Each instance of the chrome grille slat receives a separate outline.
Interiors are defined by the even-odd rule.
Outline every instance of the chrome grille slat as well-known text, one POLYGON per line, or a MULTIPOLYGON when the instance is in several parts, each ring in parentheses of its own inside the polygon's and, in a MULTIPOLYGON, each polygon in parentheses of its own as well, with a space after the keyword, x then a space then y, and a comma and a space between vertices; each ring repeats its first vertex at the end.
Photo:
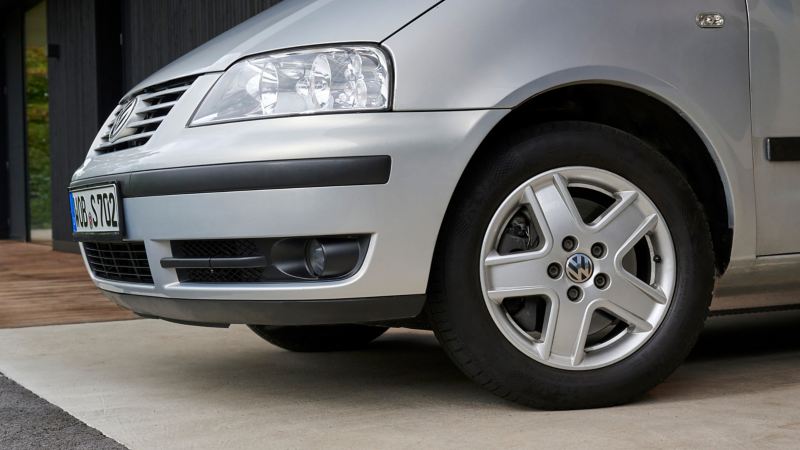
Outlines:
POLYGON ((164 120, 164 116, 160 116, 155 118, 142 120, 140 121, 132 122, 127 126, 135 128, 141 127, 147 125, 159 123, 163 121, 164 120))
POLYGON ((141 113, 147 113, 158 110, 163 109, 170 109, 179 102, 176 101, 160 103, 154 105, 143 108, 138 111, 141 113))
POLYGON ((144 144, 144 142, 136 145, 125 145, 132 141, 147 140, 155 133, 153 132, 147 132, 129 136, 118 140, 112 143, 110 142, 97 147, 95 150, 102 153, 106 153, 116 151, 137 147, 144 144))
POLYGON ((142 94, 137 97, 142 101, 150 101, 154 99, 167 96, 172 94, 182 93, 189 89, 189 85, 167 89, 148 94, 142 94))
POLYGON ((138 147, 146 144, 166 118, 173 107, 177 104, 181 97, 191 86, 197 77, 178 80, 160 85, 147 88, 129 97, 137 102, 122 129, 118 134, 119 138, 112 141, 111 136, 115 121, 118 115, 122 114, 124 102, 117 106, 111 116, 107 124, 101 132, 100 142, 93 150, 99 153, 109 153, 138 147))

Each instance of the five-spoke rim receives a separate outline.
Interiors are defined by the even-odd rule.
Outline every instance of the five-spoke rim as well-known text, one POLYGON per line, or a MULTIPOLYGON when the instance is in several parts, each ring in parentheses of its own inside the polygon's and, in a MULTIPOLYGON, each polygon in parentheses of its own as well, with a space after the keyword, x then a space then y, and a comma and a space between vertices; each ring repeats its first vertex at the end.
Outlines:
POLYGON ((546 365, 569 370, 584 370, 607 366, 630 356, 654 334, 667 312, 673 295, 676 276, 675 251, 668 227, 655 205, 641 190, 627 180, 611 172, 591 167, 563 167, 538 175, 519 186, 501 204, 490 222, 483 241, 480 265, 480 279, 486 304, 494 321, 504 336, 518 349, 528 356, 546 365), (532 218, 532 228, 538 238, 535 247, 503 254, 497 250, 511 218, 521 210, 526 210, 526 217, 532 218), (540 327, 534 332, 523 328, 506 307, 509 301, 535 299, 540 305, 540 327), (598 193, 609 198, 609 206, 588 222, 578 208, 572 192, 576 189, 598 193), (587 346, 587 338, 599 315, 619 325, 606 337, 587 346))

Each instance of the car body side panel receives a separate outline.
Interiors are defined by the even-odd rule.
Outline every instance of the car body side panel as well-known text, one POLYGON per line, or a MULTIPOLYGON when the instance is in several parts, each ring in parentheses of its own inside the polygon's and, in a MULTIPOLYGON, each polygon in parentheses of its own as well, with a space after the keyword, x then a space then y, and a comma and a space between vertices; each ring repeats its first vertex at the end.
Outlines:
POLYGON ((383 43, 394 55, 396 66, 396 89, 394 106, 396 110, 512 108, 542 92, 570 84, 592 82, 616 84, 642 91, 660 99, 681 113, 704 140, 717 164, 727 191, 731 225, 735 226, 730 270, 753 265, 755 258, 755 232, 753 170, 751 143, 747 14, 745 0, 680 0, 665 2, 635 2, 620 0, 597 2, 560 2, 545 0, 512 0, 504 2, 487 2, 480 0, 447 0, 383 43), (700 29, 695 22, 696 14, 704 11, 717 11, 725 15, 725 27, 718 29, 700 29))

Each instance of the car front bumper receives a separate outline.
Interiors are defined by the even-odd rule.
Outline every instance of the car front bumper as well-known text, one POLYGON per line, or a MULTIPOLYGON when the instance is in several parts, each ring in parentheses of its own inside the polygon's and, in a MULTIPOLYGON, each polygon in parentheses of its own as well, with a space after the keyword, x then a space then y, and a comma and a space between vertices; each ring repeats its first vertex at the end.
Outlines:
MULTIPOLYGON (((191 110, 173 112, 153 139, 144 147, 102 155, 90 155, 73 180, 72 186, 112 181, 122 182, 125 240, 144 242, 154 284, 127 283, 100 279, 89 270, 95 284, 118 303, 143 314, 196 322, 246 322, 249 309, 297 301, 314 310, 314 303, 327 300, 392 298, 415 305, 400 316, 421 309, 420 295, 425 293, 434 247, 450 198, 468 161, 487 134, 506 112, 499 110, 376 113, 279 118, 192 128, 184 126, 191 110), (369 235, 369 244, 361 268, 346 278, 333 281, 248 283, 181 283, 174 269, 161 268, 160 260, 172 256, 171 240, 265 238, 333 235, 369 235), (359 174, 371 183, 337 181, 336 168, 320 169, 317 184, 282 184, 274 179, 284 177, 295 180, 292 163, 279 170, 250 173, 251 184, 240 180, 229 186, 214 179, 214 167, 222 169, 235 165, 299 161, 330 161, 363 158, 375 162, 375 157, 389 158, 391 167, 385 184, 373 173, 359 174), (152 298, 180 300, 169 310, 152 298), (154 173, 167 187, 154 185, 154 173), (222 314, 226 307, 242 314, 222 314), (206 300, 219 305, 209 308, 206 300)), ((368 305, 369 315, 352 314, 354 319, 380 320, 380 299, 368 305)), ((397 319, 397 307, 386 307, 386 319, 397 319)), ((301 323, 299 319, 276 318, 272 321, 301 323)), ((341 322, 347 318, 336 316, 329 321, 341 322)), ((326 323, 324 314, 313 321, 326 323)))

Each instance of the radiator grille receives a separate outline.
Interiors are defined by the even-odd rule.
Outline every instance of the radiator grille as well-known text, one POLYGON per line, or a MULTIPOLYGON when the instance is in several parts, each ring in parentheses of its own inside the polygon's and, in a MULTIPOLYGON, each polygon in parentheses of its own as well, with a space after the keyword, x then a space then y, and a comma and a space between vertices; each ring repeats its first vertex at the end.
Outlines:
POLYGON ((108 153, 138 147, 147 143, 171 110, 196 79, 190 78, 174 81, 145 89, 135 94, 130 101, 135 101, 130 117, 124 127, 119 131, 116 139, 111 140, 111 133, 116 121, 123 112, 128 101, 121 103, 114 111, 108 124, 103 130, 101 137, 101 142, 94 150, 100 153, 108 153))
POLYGON ((99 243, 84 242, 83 246, 89 265, 95 276, 102 279, 125 282, 153 284, 153 279, 148 262, 144 244, 140 242, 108 243, 97 242, 99 243))

